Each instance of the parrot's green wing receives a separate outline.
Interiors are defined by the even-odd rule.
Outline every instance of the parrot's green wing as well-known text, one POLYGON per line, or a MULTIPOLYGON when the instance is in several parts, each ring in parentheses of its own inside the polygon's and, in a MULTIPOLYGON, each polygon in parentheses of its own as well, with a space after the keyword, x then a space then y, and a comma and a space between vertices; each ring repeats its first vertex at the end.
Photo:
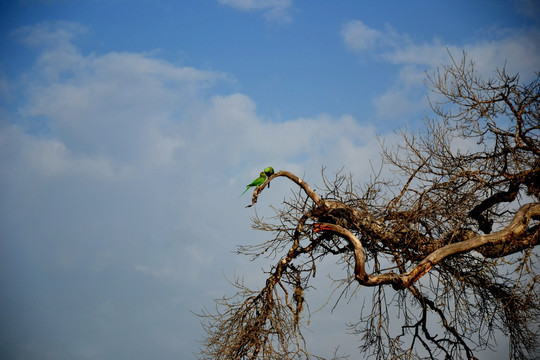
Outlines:
POLYGON ((267 177, 265 173, 263 172, 261 172, 259 177, 251 182, 252 183, 248 184, 245 190, 239 197, 240 197, 246 193, 251 187, 258 186, 262 185, 266 180, 267 177))

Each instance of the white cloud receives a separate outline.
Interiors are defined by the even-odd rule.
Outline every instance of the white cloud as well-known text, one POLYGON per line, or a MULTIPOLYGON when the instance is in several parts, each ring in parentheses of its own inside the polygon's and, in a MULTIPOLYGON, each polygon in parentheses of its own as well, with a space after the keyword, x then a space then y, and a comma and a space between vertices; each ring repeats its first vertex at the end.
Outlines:
POLYGON ((289 13, 289 9, 292 5, 292 0, 218 0, 220 4, 227 5, 232 7, 241 11, 264 11, 264 16, 269 20, 287 22, 291 20, 289 13))
MULTIPOLYGON (((191 286, 222 281, 221 270, 230 275, 232 257, 224 257, 235 245, 255 236, 250 227, 250 212, 244 208, 249 197, 236 198, 264 165, 290 170, 320 185, 320 168, 328 164, 330 172, 344 166, 360 178, 370 174, 369 160, 376 157, 377 147, 373 127, 360 125, 353 117, 327 115, 276 122, 265 120, 257 112, 256 104, 245 94, 211 94, 213 83, 228 78, 222 74, 174 64, 139 53, 113 53, 84 55, 69 42, 71 25, 63 29, 61 24, 25 28, 24 33, 42 32, 39 37, 65 39, 43 47, 32 70, 22 76, 19 86, 23 87, 17 112, 1 113, 0 146, 0 180, 3 196, 0 213, 4 225, 3 232, 14 260, 23 255, 41 259, 32 265, 39 270, 54 268, 76 270, 90 277, 104 272, 119 271, 136 283, 142 275, 164 282, 182 282, 191 286), (18 124, 28 124, 36 120, 43 122, 48 130, 35 133, 18 124)), ((276 205, 289 194, 290 183, 284 180, 275 183, 258 205, 260 213, 270 212, 268 204, 276 205)))
POLYGON ((519 73, 521 80, 526 81, 530 80, 535 76, 535 72, 540 69, 540 29, 535 29, 516 31, 508 30, 501 32, 500 40, 482 41, 472 44, 467 44, 464 49, 467 53, 475 62, 477 68, 481 74, 488 76, 494 76, 494 72, 496 68, 502 69, 504 65, 509 74, 519 73))
POLYGON ((24 26, 13 31, 10 35, 14 38, 31 47, 71 46, 70 41, 77 35, 85 33, 88 29, 80 24, 66 21, 60 21, 52 23, 50 22, 45 22, 34 25, 24 26))
POLYGON ((517 72, 532 72, 540 65, 540 32, 537 28, 525 29, 495 29, 490 32, 498 36, 498 40, 479 40, 475 42, 461 45, 448 43, 444 43, 441 39, 434 38, 431 42, 419 43, 413 42, 407 34, 400 34, 388 25, 382 30, 369 27, 359 20, 353 20, 343 26, 341 33, 344 42, 347 47, 360 53, 369 50, 375 50, 371 54, 375 59, 379 59, 400 65, 419 66, 426 70, 435 68, 440 65, 449 63, 451 54, 455 57, 460 58, 462 51, 466 51, 477 64, 480 71, 492 71, 497 67, 502 67, 506 61, 508 66, 513 66, 517 72))
MULTIPOLYGON (((153 348, 173 333, 183 342, 185 356, 190 356, 193 344, 202 337, 198 318, 186 314, 212 304, 212 299, 231 291, 223 276, 232 277, 235 270, 260 280, 262 272, 252 272, 254 264, 238 259, 233 252, 235 245, 267 240, 269 234, 252 231, 250 218, 254 209, 245 209, 250 195, 236 198, 265 165, 292 171, 314 184, 320 184, 320 168, 327 164, 330 172, 344 165, 360 179, 370 173, 369 160, 378 157, 373 127, 359 125, 352 117, 323 115, 274 123, 261 117, 253 100, 245 94, 213 94, 212 83, 228 79, 225 75, 170 63, 144 54, 130 53, 83 54, 68 41, 42 47, 33 68, 19 79, 18 110, 0 112, 0 226, 2 230, 3 268, 22 275, 6 279, 4 286, 23 289, 40 300, 40 308, 33 307, 31 297, 15 295, 0 302, 5 308, 21 310, 9 312, 11 318, 48 319, 46 332, 29 323, 41 335, 32 337, 33 343, 20 346, 51 351, 50 338, 71 340, 61 348, 67 353, 79 355, 83 349, 96 358, 109 352, 105 338, 113 338, 129 349, 126 338, 137 339, 138 351, 153 348), (46 131, 33 132, 32 121, 44 122, 46 131), (82 336, 72 332, 82 323, 86 324, 82 336), (153 338, 142 329, 154 329, 153 338), (103 314, 104 305, 115 310, 103 314)), ((258 202, 257 213, 264 216, 273 215, 269 205, 277 206, 290 195, 291 183, 279 178, 258 202)), ((30 337, 15 333, 14 338, 26 340, 30 337)))
POLYGON ((378 30, 369 27, 359 20, 354 20, 344 25, 341 32, 344 41, 347 46, 354 51, 360 53, 369 50, 371 50, 379 46, 377 42, 385 38, 385 34, 378 30))
POLYGON ((475 42, 461 45, 446 43, 439 39, 434 39, 430 42, 420 43, 413 42, 407 34, 399 34, 390 27, 380 30, 369 27, 359 20, 355 20, 343 25, 341 36, 346 46, 362 56, 369 55, 371 59, 391 63, 399 66, 394 85, 385 92, 375 97, 373 103, 380 118, 394 118, 398 116, 402 117, 426 107, 426 91, 424 82, 426 75, 434 72, 438 66, 451 64, 451 56, 459 62, 464 50, 467 54, 468 58, 474 61, 479 75, 486 77, 495 77, 495 69, 501 69, 505 66, 508 73, 512 74, 519 73, 522 81, 528 81, 534 77, 534 71, 540 70, 540 31, 534 28, 526 30, 502 29, 491 31, 499 37, 495 40, 479 40, 475 42))
POLYGON ((24 118, 43 117, 49 120, 47 124, 53 134, 59 138, 69 151, 88 156, 108 157, 111 161, 126 164, 139 161, 150 153, 160 156, 158 163, 167 163, 166 156, 172 156, 175 147, 184 144, 182 137, 171 138, 165 131, 189 111, 196 108, 199 101, 199 92, 216 81, 227 78, 223 74, 175 65, 142 54, 124 53, 110 53, 100 56, 93 55, 83 56, 72 46, 58 48, 52 45, 40 56, 34 73, 23 80, 27 83, 28 100, 19 111, 24 118))
POLYGON ((342 26, 341 33, 342 39, 347 47, 360 55, 364 54, 377 55, 389 48, 396 48, 405 46, 411 43, 409 37, 404 34, 400 34, 389 25, 385 25, 384 29, 376 29, 368 26, 359 20, 353 20, 342 26))
POLYGON ((107 179, 118 176, 120 177, 125 175, 128 169, 116 168, 108 158, 101 156, 87 156, 71 152, 62 142, 55 139, 42 138, 23 133, 20 128, 14 126, 10 126, 1 129, 0 134, 0 148, 10 154, 12 163, 10 166, 17 165, 18 168, 24 167, 31 171, 37 178, 46 179, 57 177, 66 177, 76 176, 93 177, 99 179, 107 179))
POLYGON ((451 64, 451 59, 450 55, 459 61, 464 50, 468 57, 475 62, 476 68, 482 76, 493 76, 496 69, 506 65, 509 72, 519 73, 526 77, 530 78, 534 71, 540 67, 540 32, 534 28, 528 31, 512 30, 501 31, 499 39, 495 40, 482 40, 461 46, 445 43, 438 39, 434 39, 431 43, 413 44, 388 48, 380 53, 381 58, 398 65, 409 66, 409 70, 413 70, 413 67, 420 68, 426 71, 432 71, 443 64, 451 64))
POLYGON ((386 91, 385 93, 373 99, 373 103, 379 117, 384 118, 396 118, 404 114, 408 114, 417 110, 419 106, 415 106, 413 99, 412 101, 406 89, 395 89, 386 91))

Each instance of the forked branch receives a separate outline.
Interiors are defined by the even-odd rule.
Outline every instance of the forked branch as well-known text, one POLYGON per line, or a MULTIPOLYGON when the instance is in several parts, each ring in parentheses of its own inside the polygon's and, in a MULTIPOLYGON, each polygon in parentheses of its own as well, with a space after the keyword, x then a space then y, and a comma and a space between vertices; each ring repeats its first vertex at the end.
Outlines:
MULTIPOLYGON (((402 289, 410 287, 436 265, 446 258, 474 250, 484 246, 495 246, 506 242, 510 242, 528 231, 528 226, 531 220, 540 220, 540 204, 536 203, 523 205, 516 213, 512 221, 506 228, 488 235, 477 235, 463 241, 446 245, 434 251, 417 264, 413 269, 406 273, 398 274, 391 272, 379 274, 367 274, 365 267, 365 252, 359 239, 350 231, 338 225, 325 223, 316 223, 314 226, 314 232, 329 231, 343 238, 353 247, 355 255, 355 278, 361 284, 367 286, 375 286, 385 284, 390 284, 397 289, 402 289)), ((532 239, 531 243, 535 244, 539 239, 532 239)))

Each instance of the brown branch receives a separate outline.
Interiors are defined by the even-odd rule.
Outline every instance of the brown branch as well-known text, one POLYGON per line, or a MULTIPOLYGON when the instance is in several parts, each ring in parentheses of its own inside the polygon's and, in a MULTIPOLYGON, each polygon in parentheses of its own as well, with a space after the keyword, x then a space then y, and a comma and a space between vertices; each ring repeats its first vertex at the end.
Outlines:
POLYGON ((338 225, 326 223, 317 223, 314 227, 316 232, 325 231, 329 231, 333 232, 347 240, 354 250, 355 262, 355 279, 361 284, 367 286, 373 286, 391 283, 398 283, 399 276, 395 273, 391 272, 383 274, 373 275, 368 274, 365 269, 365 253, 362 244, 358 238, 348 230, 338 225))
POLYGON ((486 245, 497 245, 511 240, 526 232, 530 220, 540 218, 540 204, 536 203, 531 203, 523 206, 518 210, 511 223, 505 229, 486 235, 478 235, 461 242, 449 244, 433 252, 418 264, 414 269, 407 273, 400 276, 402 282, 401 287, 406 289, 429 271, 437 264, 447 257, 471 251, 486 245))
POLYGON ((256 188, 253 193, 252 199, 252 203, 245 207, 250 207, 254 205, 257 201, 259 195, 270 182, 273 179, 277 177, 286 177, 301 187, 310 198, 320 207, 322 203, 320 197, 316 193, 309 185, 300 178, 292 173, 287 171, 280 171, 267 178, 267 180, 261 185, 256 188))
POLYGON ((448 345, 444 346, 441 345, 442 342, 450 342, 450 340, 446 338, 438 339, 434 336, 429 335, 429 332, 426 325, 427 321, 426 313, 428 308, 437 314, 444 329, 454 336, 457 342, 465 349, 468 359, 477 359, 473 354, 472 350, 466 343, 454 326, 449 322, 444 313, 435 303, 423 294, 420 291, 416 286, 412 285, 408 289, 419 302, 421 304, 423 311, 423 316, 421 320, 422 330, 426 336, 426 338, 436 344, 437 347, 445 352, 448 359, 450 356, 447 349, 448 345))
POLYGON ((469 216, 477 221, 479 225, 480 230, 487 234, 491 233, 492 229, 492 222, 485 215, 481 214, 486 210, 501 202, 509 202, 513 201, 518 196, 520 182, 511 182, 508 191, 503 191, 496 193, 483 201, 477 205, 469 212, 469 216))
MULTIPOLYGON (((367 286, 373 286, 385 284, 392 284, 394 288, 399 289, 408 288, 428 272, 436 265, 446 258, 455 255, 471 251, 488 245, 496 246, 510 241, 529 231, 528 226, 529 222, 533 219, 540 219, 540 204, 536 203, 531 203, 523 206, 518 210, 511 223, 504 229, 488 235, 477 235, 467 240, 446 245, 434 251, 421 261, 408 273, 398 274, 391 272, 373 275, 368 274, 365 269, 365 253, 362 244, 358 238, 348 230, 338 225, 326 223, 318 223, 314 225, 315 232, 326 231, 330 231, 338 235, 347 240, 354 250, 355 260, 355 278, 361 284, 367 286)), ((538 244, 538 233, 536 230, 533 237, 529 236, 531 243, 538 244)))
POLYGON ((416 176, 419 171, 424 167, 431 158, 431 154, 415 169, 404 186, 400 193, 389 205, 387 211, 387 213, 391 213, 391 211, 395 205, 396 205, 406 192, 408 189, 412 181, 416 176))
POLYGON ((346 229, 338 225, 325 223, 315 223, 314 226, 314 232, 317 233, 323 231, 329 231, 333 232, 342 237, 346 239, 353 248, 355 257, 355 275, 360 283, 364 283, 369 280, 369 276, 365 270, 365 253, 362 245, 360 241, 356 236, 346 229))
POLYGON ((482 246, 476 250, 486 258, 498 258, 513 254, 535 246, 540 245, 540 226, 538 224, 526 230, 519 238, 515 238, 508 242, 504 242, 499 244, 488 246, 482 246))

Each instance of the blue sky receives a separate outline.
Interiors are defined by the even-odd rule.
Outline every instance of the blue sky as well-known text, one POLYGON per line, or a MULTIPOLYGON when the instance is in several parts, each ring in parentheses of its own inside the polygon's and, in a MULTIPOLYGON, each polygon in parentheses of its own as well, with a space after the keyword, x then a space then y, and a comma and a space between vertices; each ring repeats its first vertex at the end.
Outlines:
MULTIPOLYGON (((245 281, 256 286, 273 261, 250 262, 234 254, 235 246, 265 240, 271 235, 254 232, 249 223, 254 210, 244 208, 250 197, 236 198, 264 166, 293 171, 311 183, 321 184, 320 168, 326 166, 329 173, 343 167, 360 183, 370 178, 371 164, 380 163, 378 134, 390 145, 399 140, 394 132, 400 128, 421 129, 424 116, 429 113, 424 80, 438 66, 449 62, 448 51, 458 57, 464 49, 475 60, 480 74, 490 76, 505 63, 509 72, 519 72, 523 81, 531 80, 540 67, 540 13, 535 1, 355 1, 231 0, 174 1, 158 0, 20 0, 0 4, 0 174, 0 357, 7 359, 175 359, 193 358, 203 334, 198 318, 190 313, 233 291, 225 279, 245 274, 245 281)), ((349 314, 314 313, 309 339, 315 351, 327 356, 335 346, 354 352, 357 339, 344 335, 349 314)), ((290 192, 290 185, 280 180, 257 203, 257 213, 267 216, 290 192)), ((326 300, 324 280, 313 295, 314 309, 326 300)))

